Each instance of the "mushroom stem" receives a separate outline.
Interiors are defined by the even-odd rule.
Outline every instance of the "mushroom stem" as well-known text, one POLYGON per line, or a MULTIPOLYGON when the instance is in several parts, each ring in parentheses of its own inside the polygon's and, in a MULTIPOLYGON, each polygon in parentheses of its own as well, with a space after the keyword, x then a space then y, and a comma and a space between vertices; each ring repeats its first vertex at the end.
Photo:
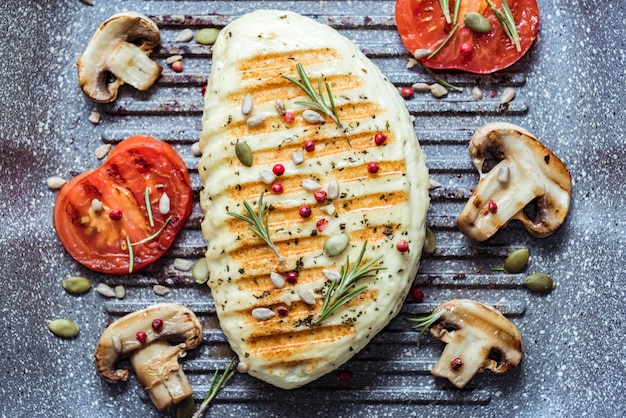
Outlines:
POLYGON ((193 390, 178 362, 178 358, 184 353, 185 343, 173 346, 165 341, 156 341, 144 348, 133 353, 130 357, 130 361, 139 382, 149 395, 156 408, 161 410, 178 403, 193 394, 193 390))
POLYGON ((109 71, 119 79, 141 91, 148 89, 155 82, 155 75, 160 74, 161 68, 157 63, 153 61, 138 47, 129 43, 119 43, 105 62, 109 71))
POLYGON ((454 337, 445 347, 440 358, 431 371, 432 374, 439 377, 446 378, 457 388, 463 388, 471 379, 475 374, 484 370, 487 365, 488 357, 491 351, 491 342, 474 338, 469 333, 462 330, 458 330, 454 337), (455 370, 451 365, 453 360, 459 358, 462 362, 462 366, 455 370))

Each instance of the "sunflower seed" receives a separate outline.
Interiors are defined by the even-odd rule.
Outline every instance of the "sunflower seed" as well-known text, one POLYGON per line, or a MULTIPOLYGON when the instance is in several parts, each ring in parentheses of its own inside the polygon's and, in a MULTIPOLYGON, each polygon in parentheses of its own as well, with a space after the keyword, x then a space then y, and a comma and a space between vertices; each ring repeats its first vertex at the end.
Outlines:
POLYGON ((510 179, 510 168, 507 164, 502 164, 498 170, 497 177, 497 178, 499 182, 505 184, 506 182, 507 184, 510 179))
POLYGON ((324 118, 317 112, 309 109, 307 109, 302 112, 302 116, 304 120, 308 122, 308 123, 317 124, 324 122, 324 118))
POLYGON ((315 296, 311 290, 309 289, 302 289, 300 290, 299 290, 298 294, 301 300, 305 303, 309 305, 315 305, 316 301, 315 296))
POLYGON ((57 319, 49 322, 48 327, 51 332, 55 335, 59 337, 66 338, 72 338, 79 334, 79 329, 76 323, 70 320, 64 319, 57 319))
POLYGON ((96 292, 100 294, 100 295, 108 298, 112 298, 116 297, 116 295, 114 289, 104 283, 100 283, 96 288, 96 292))
POLYGON ((302 182, 302 187, 307 190, 310 191, 316 191, 321 189, 322 187, 319 183, 311 179, 304 179, 302 182))
POLYGON ((88 118, 89 122, 90 122, 95 125, 99 124, 99 123, 101 119, 101 115, 100 113, 96 111, 92 111, 90 114, 90 116, 88 118))
POLYGON ((416 60, 420 60, 426 57, 432 53, 433 52, 428 49, 417 49, 417 50, 413 52, 413 56, 416 60))
POLYGON ((272 184, 276 178, 276 177, 272 171, 265 169, 267 170, 262 170, 259 172, 259 176, 262 182, 268 185, 272 184))
POLYGON ((320 210, 330 216, 332 216, 335 212, 336 209, 334 205, 333 204, 329 204, 322 207, 320 207, 320 210))
POLYGON ((414 66, 418 64, 417 60, 414 58, 409 58, 409 59, 405 67, 408 69, 410 69, 414 67, 414 66))
POLYGON ((337 180, 333 180, 328 184, 327 189, 327 197, 332 200, 338 198, 339 196, 339 186, 337 180))
POLYGON ((288 306, 291 306, 291 303, 299 300, 299 297, 296 295, 292 293, 283 293, 280 298, 280 301, 284 303, 288 306))
POLYGON ((159 212, 164 215, 169 213, 171 208, 171 201, 167 193, 163 193, 159 201, 159 212))
POLYGON ((298 165, 304 162, 304 156, 302 152, 293 152, 292 155, 292 159, 294 163, 294 164, 298 165))
POLYGON ((251 94, 247 93, 243 101, 241 106, 241 110, 242 114, 247 115, 248 115, 252 112, 253 108, 253 98, 251 94))
POLYGON ((192 277, 196 283, 201 284, 208 282, 209 277, 209 272, 207 263, 204 257, 197 260, 194 264, 192 268, 192 277))
POLYGON ((179 33, 176 38, 176 42, 183 42, 181 43, 189 42, 192 38, 193 40, 194 35, 192 30, 188 28, 186 28, 179 33))
POLYGON ((442 187, 442 184, 435 180, 431 178, 429 180, 429 189, 434 189, 442 187))
POLYGON ((252 310, 252 317, 258 320, 267 320, 275 316, 275 314, 271 309, 267 308, 256 308, 252 310))
POLYGON ((185 18, 184 15, 172 15, 171 17, 173 21, 179 23, 183 23, 185 22, 185 18))
POLYGON ((421 82, 417 82, 419 83, 415 83, 410 87, 414 90, 420 92, 430 92, 431 90, 431 86, 427 83, 421 82))
POLYGON ((284 104, 280 99, 276 99, 275 103, 275 107, 277 112, 280 116, 283 116, 286 112, 286 108, 284 104))
POLYGON ((240 373, 247 373, 248 369, 249 369, 248 365, 244 362, 240 361, 237 365, 237 371, 240 373))
POLYGON ((171 55, 173 56, 169 56, 166 60, 166 63, 171 65, 172 64, 183 59, 183 56, 181 55, 171 55))
POLYGON ((121 285, 119 285, 114 288, 114 293, 116 298, 119 299, 124 299, 126 292, 125 287, 121 285))
POLYGON ((506 87, 508 88, 505 88, 501 95, 500 100, 500 104, 506 104, 512 101, 514 98, 516 94, 516 90, 515 89, 511 87, 506 87))
POLYGON ((103 208, 104 210, 103 203, 98 199, 94 198, 91 203, 91 207, 94 213, 98 214, 102 212, 103 208))
POLYGON ((252 128, 261 126, 265 121, 265 116, 261 115, 254 115, 247 119, 246 123, 248 127, 252 128))
POLYGON ((280 274, 275 272, 271 272, 270 277, 271 280, 275 287, 279 289, 283 288, 285 286, 286 282, 285 278, 280 274))
POLYGON ((58 176, 52 176, 47 179, 47 184, 48 188, 55 190, 55 189, 59 189, 68 181, 58 176))
POLYGON ((483 96, 483 92, 482 91, 479 87, 475 86, 472 90, 471 92, 472 96, 475 100, 482 100, 483 96))
POLYGON ((171 291, 168 287, 161 285, 158 284, 153 286, 153 291, 156 295, 161 296, 165 296, 170 294, 172 292, 171 291))
POLYGON ((431 94, 435 97, 440 98, 445 96, 448 94, 448 90, 445 87, 438 83, 433 83, 430 87, 431 94))
POLYGON ((338 280, 342 277, 341 276, 340 273, 334 270, 330 269, 323 269, 323 273, 326 278, 333 281, 338 280))
POLYGON ((94 153, 96 158, 100 160, 101 159, 105 157, 109 152, 111 149, 111 144, 103 144, 96 149, 94 153))
POLYGON ((181 258, 176 258, 174 261, 173 265, 174 269, 181 271, 188 271, 192 268, 193 264, 194 263, 190 260, 181 258))
POLYGON ((200 148, 200 143, 198 142, 196 142, 192 144, 191 149, 192 153, 195 157, 199 157, 202 155, 202 151, 200 148))

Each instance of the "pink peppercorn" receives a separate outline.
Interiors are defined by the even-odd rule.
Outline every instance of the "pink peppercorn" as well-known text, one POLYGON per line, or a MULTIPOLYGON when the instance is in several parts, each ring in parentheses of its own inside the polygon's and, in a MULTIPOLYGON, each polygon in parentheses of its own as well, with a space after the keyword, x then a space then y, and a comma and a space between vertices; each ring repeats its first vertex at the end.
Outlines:
POLYGON ((285 173, 285 168, 282 164, 278 163, 273 166, 272 171, 276 176, 280 176, 285 173))
POLYGON ((112 210, 109 214, 110 219, 114 221, 118 221, 121 220, 123 215, 121 210, 117 209, 116 210, 112 210))
POLYGON ((463 365, 463 361, 458 357, 457 357, 452 360, 451 361, 451 368, 454 370, 459 370, 463 365))
POLYGON ((295 120, 295 116, 293 112, 285 112, 285 114, 283 116, 284 121, 288 123, 293 123, 295 120))
POLYGON ((328 226, 329 222, 327 219, 323 218, 316 222, 316 226, 317 230, 322 231, 328 226))
POLYGON ((496 213, 498 208, 496 203, 492 200, 489 200, 487 206, 488 211, 491 213, 496 213))
POLYGON ((412 88, 408 87, 402 87, 400 90, 400 94, 403 98, 407 98, 414 94, 415 92, 412 88))
POLYGON ((147 334, 143 331, 138 331, 136 334, 136 339, 140 342, 142 343, 146 341, 147 337, 147 334))
POLYGON ((419 303, 423 302, 424 298, 424 294, 422 290, 420 288, 416 287, 412 287, 410 290, 410 294, 412 299, 413 300, 418 303, 419 303))
POLYGON ((323 190, 318 190, 314 192, 314 197, 317 202, 320 203, 326 202, 327 198, 327 192, 323 190))
POLYGON ((380 132, 379 132, 375 134, 374 139, 376 145, 378 146, 382 145, 386 142, 387 138, 388 137, 384 134, 380 132))
POLYGON ((369 173, 373 174, 378 172, 379 168, 379 166, 375 161, 374 163, 373 161, 369 163, 367 168, 369 173))
POLYGON ((409 245, 408 241, 402 239, 398 241, 396 245, 398 251, 403 253, 409 250, 409 245))
POLYGON ((204 85, 201 90, 201 93, 204 98, 207 89, 207 85, 204 85))
POLYGON ((282 194, 284 189, 283 190, 283 185, 279 183, 274 183, 271 187, 272 193, 275 194, 282 194))
POLYGON ((291 284, 296 284, 298 280, 298 276, 299 276, 298 272, 294 270, 293 270, 286 273, 286 281, 291 284))
POLYGON ((338 373, 338 379, 341 381, 347 381, 351 379, 353 375, 353 374, 351 371, 347 370, 343 370, 338 373))
POLYGON ((315 143, 313 140, 309 140, 305 143, 304 147, 307 152, 313 152, 315 149, 315 143))
POLYGON ((162 319, 157 318, 152 321, 152 327, 155 331, 159 332, 162 328, 164 323, 162 319))
POLYGON ((173 63, 172 64, 172 70, 175 72, 179 73, 183 71, 184 67, 184 65, 182 61, 177 61, 173 63))
POLYGON ((460 54, 464 55, 468 55, 472 53, 473 52, 473 48, 472 44, 468 42, 465 42, 460 45, 459 50, 460 54))
POLYGON ((311 214, 311 209, 308 205, 304 204, 299 207, 299 213, 302 218, 308 218, 311 214))
POLYGON ((287 315, 288 313, 288 309, 286 306, 282 305, 278 305, 276 308, 276 312, 277 312, 279 316, 283 317, 287 315))

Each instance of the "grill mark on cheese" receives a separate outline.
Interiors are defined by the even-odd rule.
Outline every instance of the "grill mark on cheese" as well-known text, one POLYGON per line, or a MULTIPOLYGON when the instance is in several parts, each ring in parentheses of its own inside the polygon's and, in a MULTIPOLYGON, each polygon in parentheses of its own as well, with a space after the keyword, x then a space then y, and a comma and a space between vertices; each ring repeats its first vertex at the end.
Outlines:
POLYGON ((352 324, 309 328, 280 334, 271 334, 248 337, 247 344, 249 349, 256 352, 266 358, 274 358, 293 355, 301 351, 312 344, 331 343, 340 339, 352 336, 357 332, 355 328, 352 324))
POLYGON ((294 50, 281 52, 258 54, 241 62, 238 68, 241 73, 242 80, 261 78, 266 78, 267 73, 274 75, 276 74, 297 75, 295 69, 295 63, 299 61, 304 67, 317 63, 342 59, 341 54, 336 50, 332 48, 320 48, 318 49, 294 50))

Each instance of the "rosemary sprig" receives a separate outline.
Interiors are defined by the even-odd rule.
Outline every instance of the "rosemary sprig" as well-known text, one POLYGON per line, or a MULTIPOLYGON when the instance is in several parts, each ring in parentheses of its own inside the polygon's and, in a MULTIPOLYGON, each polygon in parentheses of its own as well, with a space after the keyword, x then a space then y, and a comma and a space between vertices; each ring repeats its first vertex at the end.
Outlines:
POLYGON ((125 240, 129 256, 129 273, 132 273, 134 268, 134 252, 130 240, 129 236, 126 236, 125 240))
POLYGON ((425 71, 437 82, 447 88, 457 91, 463 91, 463 88, 459 87, 448 82, 441 78, 437 75, 428 67, 422 64, 425 71))
POLYGON ((516 27, 516 23, 512 13, 508 5, 506 0, 502 0, 502 5, 504 12, 496 8, 492 1, 486 0, 489 6, 499 21, 502 26, 504 31, 511 41, 515 46, 517 51, 521 53, 520 39, 516 27))
POLYGON ((244 221, 250 224, 248 228, 266 242, 276 255, 281 263, 285 262, 284 258, 278 251, 270 236, 268 224, 269 215, 268 206, 263 200, 264 192, 261 192, 257 206, 258 215, 248 202, 244 201, 243 203, 247 216, 232 212, 227 212, 228 215, 244 221))
POLYGON ((447 23, 449 24, 452 23, 451 16, 450 18, 449 4, 449 0, 439 0, 439 3, 447 23))
POLYGON ((144 244, 158 237, 164 230, 172 219, 172 216, 169 216, 159 230, 153 234, 137 242, 131 244, 131 246, 134 246, 144 244))
POLYGON ((340 129, 345 129, 339 118, 338 113, 330 87, 329 83, 325 81, 325 88, 328 96, 329 104, 327 104, 323 96, 321 76, 318 80, 318 91, 316 92, 311 83, 310 79, 303 67, 300 63, 296 63, 296 68, 301 81, 299 81, 292 77, 283 75, 282 77, 286 79, 300 88, 310 97, 313 102, 305 101, 296 101, 295 104, 297 104, 310 107, 323 113, 332 119, 340 129))
POLYGON ((313 325, 318 325, 330 316, 342 306, 349 301, 367 289, 367 285, 356 287, 355 285, 358 280, 367 278, 374 277, 376 272, 386 269, 383 266, 373 267, 383 256, 381 255, 359 267, 366 249, 367 241, 365 241, 361 250, 355 262, 350 267, 350 262, 349 255, 346 256, 346 264, 340 268, 340 279, 331 281, 327 289, 321 311, 317 319, 313 321, 313 325))
POLYGON ((149 224, 152 227, 154 227, 154 220, 151 206, 150 197, 150 188, 146 186, 144 193, 144 198, 147 211, 148 214, 149 224))
POLYGON ((416 329, 422 328, 418 336, 417 342, 417 346, 419 347, 421 339, 423 335, 426 331, 428 329, 442 316, 445 311, 441 309, 440 311, 424 317, 416 318, 406 318, 410 321, 416 324, 412 327, 416 329))
POLYGON ((456 24, 445 40, 439 45, 437 49, 432 52, 431 54, 427 56, 427 59, 431 59, 435 56, 447 45, 450 40, 454 35, 459 28, 459 24, 456 24))
POLYGON ((216 396, 221 389, 233 375, 234 371, 232 370, 235 360, 234 356, 224 371, 219 381, 217 380, 218 374, 218 370, 216 370, 213 377, 208 391, 205 397, 198 410, 191 418, 200 418, 204 413, 209 404, 216 396))
POLYGON ((459 12, 460 8, 461 0, 455 0, 455 5, 453 19, 452 23, 456 25, 457 24, 459 12))

